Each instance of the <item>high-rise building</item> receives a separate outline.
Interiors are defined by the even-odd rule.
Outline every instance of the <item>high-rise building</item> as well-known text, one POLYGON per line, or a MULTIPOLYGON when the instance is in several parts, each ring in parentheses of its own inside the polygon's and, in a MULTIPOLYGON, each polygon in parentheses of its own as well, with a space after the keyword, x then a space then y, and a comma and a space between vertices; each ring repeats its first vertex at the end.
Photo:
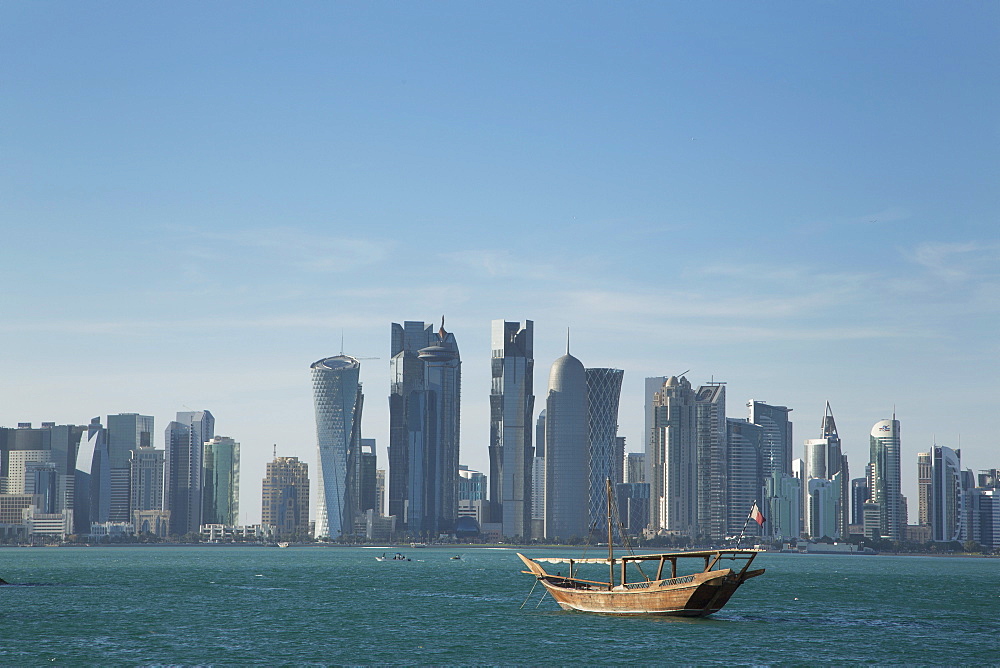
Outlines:
POLYGON ((917 453, 918 500, 918 525, 923 526, 930 526, 930 507, 932 476, 932 462, 931 453, 917 453))
POLYGON ((317 505, 315 534, 317 538, 336 539, 352 533, 359 500, 352 495, 359 472, 363 395, 360 381, 360 362, 355 358, 343 355, 321 359, 311 365, 315 412, 318 456, 317 505))
MULTIPOLYGON (((363 513, 369 510, 376 510, 380 507, 376 499, 377 489, 377 464, 376 439, 362 438, 360 442, 360 464, 359 464, 355 497, 359 499, 359 511, 363 513)), ((377 514, 381 517, 381 510, 377 514)))
POLYGON ((532 468, 531 514, 532 524, 532 538, 544 538, 545 496, 545 434, 546 412, 544 408, 539 414, 536 421, 534 454, 532 468))
POLYGON ((467 465, 460 465, 458 472, 458 517, 471 517, 481 526, 485 515, 487 504, 487 476, 481 472, 469 469, 467 465))
POLYGON ((459 454, 461 360, 455 335, 444 330, 444 322, 437 332, 422 322, 407 321, 402 325, 392 323, 389 460, 390 458, 389 513, 397 517, 397 525, 413 534, 431 537, 453 529, 457 516, 457 477, 459 454))
POLYGON ((863 526, 864 522, 864 505, 870 497, 868 486, 869 477, 857 478, 851 480, 851 514, 850 525, 863 526))
POLYGON ((214 437, 215 419, 209 411, 185 411, 176 413, 176 420, 171 422, 165 430, 165 462, 166 510, 170 511, 170 534, 181 535, 198 532, 202 522, 202 502, 204 443, 214 437))
POLYGON ((803 487, 805 498, 803 504, 805 532, 812 537, 817 539, 822 537, 837 538, 846 537, 849 517, 849 498, 850 492, 849 481, 845 470, 846 462, 830 405, 827 401, 825 413, 821 427, 821 438, 806 440, 804 446, 806 476, 803 487), (836 491, 828 484, 809 483, 813 479, 832 481, 836 478, 836 491), (834 512, 833 527, 827 517, 834 512), (812 498, 814 494, 823 494, 823 499, 812 498), (827 499, 835 491, 837 498, 833 500, 827 499), (814 512, 823 514, 814 517, 814 512))
POLYGON ((619 402, 624 371, 619 369, 601 368, 586 368, 585 372, 589 457, 589 526, 600 535, 606 535, 607 527, 608 501, 607 484, 609 479, 613 486, 621 481, 621 458, 624 454, 619 455, 617 437, 619 402))
POLYGON ((532 439, 534 402, 533 385, 533 321, 515 322, 493 320, 492 325, 492 382, 490 400, 490 493, 491 521, 502 523, 503 536, 530 538, 532 511, 532 470, 534 453, 532 439))
POLYGON ((309 489, 308 466, 305 462, 300 462, 297 457, 275 457, 273 461, 266 465, 266 473, 262 487, 262 524, 274 527, 275 534, 280 537, 304 537, 309 535, 309 489))
POLYGON ((130 505, 131 493, 130 471, 131 467, 131 452, 138 447, 153 447, 154 417, 132 413, 122 413, 107 416, 107 438, 111 480, 109 522, 131 522, 132 518, 130 505))
POLYGON ((747 524, 746 520, 755 502, 761 508, 766 507, 761 497, 764 485, 762 458, 763 445, 765 436, 763 427, 751 423, 746 420, 727 418, 727 529, 727 535, 739 535, 746 526, 747 535, 762 535, 769 527, 763 528, 755 522, 747 524))
POLYGON ((961 540, 964 520, 963 512, 964 506, 960 450, 935 445, 932 449, 932 465, 929 509, 931 532, 931 539, 936 542, 948 542, 961 540))
POLYGON ((82 535, 90 533, 92 524, 103 524, 109 521, 110 513, 110 490, 111 486, 110 461, 105 431, 99 417, 94 417, 86 429, 85 436, 81 439, 78 455, 76 460, 74 502, 74 532, 82 535))
POLYGON ((586 373, 582 363, 568 352, 556 360, 551 367, 546 402, 545 465, 545 504, 544 537, 551 539, 587 538, 588 534, 589 471, 588 414, 586 373))
POLYGON ((643 531, 649 525, 649 484, 644 482, 627 482, 615 484, 615 493, 619 519, 628 533, 634 535, 643 531))
POLYGON ((624 482, 631 483, 647 482, 646 469, 646 452, 631 452, 626 455, 625 463, 624 482))
POLYGON ((647 456, 648 473, 650 485, 650 523, 653 531, 695 536, 698 531, 698 491, 696 409, 695 393, 686 377, 671 376, 654 396, 653 405, 652 447, 647 456))
POLYGON ((152 534, 163 537, 167 535, 169 528, 169 512, 164 510, 164 485, 165 451, 156 449, 151 445, 138 447, 130 451, 130 506, 132 514, 131 520, 136 532, 142 534, 152 534))
POLYGON ((165 452, 150 445, 131 449, 130 470, 131 489, 130 496, 130 507, 134 510, 163 510, 163 495, 165 452))
POLYGON ((780 473, 773 473, 764 480, 765 515, 766 521, 764 528, 764 533, 776 541, 796 540, 800 537, 802 499, 803 498, 801 477, 780 473))
POLYGON ((202 524, 220 524, 228 526, 237 526, 239 522, 240 444, 230 437, 222 436, 215 436, 204 443, 204 472, 202 524))
POLYGON ((385 516, 386 504, 385 500, 387 484, 387 473, 386 469, 376 469, 376 477, 375 502, 376 500, 375 512, 376 516, 381 517, 385 516))
POLYGON ((661 391, 668 378, 664 376, 646 377, 644 380, 644 409, 643 452, 648 454, 653 446, 653 441, 654 399, 656 394, 661 391))
POLYGON ((763 426, 765 430, 764 450, 762 455, 765 476, 769 476, 776 472, 788 475, 792 475, 791 465, 793 444, 792 435, 792 423, 789 419, 789 414, 792 409, 782 406, 770 405, 762 401, 750 400, 747 405, 749 410, 749 422, 763 426))
MULTIPOLYGON (((870 439, 870 476, 869 485, 870 503, 878 505, 878 530, 882 537, 895 541, 904 540, 907 521, 905 500, 901 492, 901 479, 900 462, 901 450, 900 423, 894 417, 890 420, 881 420, 872 427, 870 439)), ((866 534, 873 532, 874 528, 868 518, 869 510, 866 508, 866 534)), ((876 512, 873 507, 870 512, 876 512)))
POLYGON ((726 537, 728 500, 727 495, 727 434, 725 410, 725 385, 720 382, 699 387, 696 396, 696 426, 698 473, 697 493, 698 533, 715 542, 726 537))

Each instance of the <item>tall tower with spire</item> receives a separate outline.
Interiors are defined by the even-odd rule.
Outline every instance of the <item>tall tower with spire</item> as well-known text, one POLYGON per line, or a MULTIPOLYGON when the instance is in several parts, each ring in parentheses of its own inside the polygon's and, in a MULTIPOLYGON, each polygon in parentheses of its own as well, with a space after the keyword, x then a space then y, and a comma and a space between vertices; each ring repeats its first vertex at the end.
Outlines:
POLYGON ((586 538, 588 534, 589 514, 588 510, 589 490, 590 451, 588 433, 588 399, 586 374, 583 364, 569 353, 569 337, 567 332, 567 353, 555 361, 551 367, 546 402, 545 445, 545 506, 544 534, 546 538, 568 539, 573 537, 586 538))
MULTIPOLYGON (((870 440, 870 470, 869 488, 870 502, 877 505, 879 521, 877 529, 882 537, 896 541, 904 539, 907 522, 906 509, 906 502, 901 492, 901 447, 900 424, 893 411, 892 419, 878 421, 872 428, 870 440)), ((875 527, 869 528, 867 519, 865 532, 874 531, 875 527)))
POLYGON ((817 439, 807 439, 804 444, 805 450, 805 478, 803 482, 804 520, 806 533, 816 539, 824 537, 839 538, 848 536, 850 482, 846 457, 842 451, 841 443, 830 404, 827 402, 821 426, 821 437, 817 439))

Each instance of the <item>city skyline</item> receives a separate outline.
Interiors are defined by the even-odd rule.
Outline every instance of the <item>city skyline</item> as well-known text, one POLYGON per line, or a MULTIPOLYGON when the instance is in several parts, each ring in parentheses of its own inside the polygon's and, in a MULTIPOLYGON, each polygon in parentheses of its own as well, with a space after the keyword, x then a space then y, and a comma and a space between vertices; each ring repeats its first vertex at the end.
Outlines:
MULTIPOLYGON (((855 478, 868 457, 870 425, 896 414, 902 425, 902 479, 912 521, 916 515, 916 455, 937 444, 962 450, 962 461, 975 469, 995 467, 987 416, 1000 404, 1000 252, 996 110, 1000 102, 991 65, 1000 59, 997 5, 775 4, 766 5, 589 5, 571 13, 558 5, 301 5, 295 13, 268 6, 183 8, 7 4, 0 9, 4 167, 0 203, 5 260, 1 265, 0 421, 87 425, 93 416, 132 412, 155 417, 154 446, 163 449, 163 428, 177 411, 210 408, 241 447, 242 471, 262 471, 273 450, 315 465, 315 429, 308 363, 344 352, 362 358, 367 397, 362 436, 376 438, 379 462, 388 462, 388 322, 446 314, 463 350, 461 463, 488 472, 491 320, 534 321, 534 361, 543 370, 563 353, 565 327, 574 329, 573 353, 590 366, 624 370, 618 432, 632 453, 643 449, 644 377, 688 374, 697 385, 725 380, 730 418, 750 399, 792 408, 796 457, 828 400, 855 478)), ((249 524, 259 519, 260 475, 244 475, 240 508, 249 524)), ((537 419, 545 377, 534 380, 537 419)))

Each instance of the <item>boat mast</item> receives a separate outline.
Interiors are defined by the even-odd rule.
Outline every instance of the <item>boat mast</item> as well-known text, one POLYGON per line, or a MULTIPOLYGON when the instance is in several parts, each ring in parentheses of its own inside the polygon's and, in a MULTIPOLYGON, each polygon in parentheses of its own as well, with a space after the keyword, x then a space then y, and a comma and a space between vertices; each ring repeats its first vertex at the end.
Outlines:
POLYGON ((609 589, 614 586, 614 569, 613 546, 612 508, 612 486, 610 477, 606 478, 607 514, 608 543, 609 553, 608 557, 609 561, 609 589))

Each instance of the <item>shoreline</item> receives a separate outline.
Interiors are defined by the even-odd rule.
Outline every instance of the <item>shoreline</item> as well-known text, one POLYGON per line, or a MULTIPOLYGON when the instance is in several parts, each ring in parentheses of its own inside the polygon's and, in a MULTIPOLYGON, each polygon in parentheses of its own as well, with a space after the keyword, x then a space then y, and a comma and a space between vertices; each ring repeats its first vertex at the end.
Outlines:
MULTIPOLYGON (((552 549, 581 550, 583 546, 575 545, 545 544, 431 544, 413 547, 408 543, 371 545, 324 543, 292 543, 288 547, 317 549, 326 548, 340 549, 345 548, 377 549, 401 551, 406 550, 422 550, 430 548, 449 551, 464 550, 517 550, 552 549)), ((37 545, 0 545, 0 550, 34 548, 102 548, 106 547, 121 548, 179 548, 194 547, 217 548, 231 547, 250 548, 277 548, 277 544, 265 544, 253 542, 209 542, 187 543, 164 542, 160 543, 57 543, 37 545)), ((995 559, 1000 558, 999 554, 961 553, 888 552, 867 553, 849 552, 792 552, 764 551, 760 554, 785 554, 795 556, 847 557, 856 556, 871 557, 888 556, 911 557, 956 558, 976 558, 995 559)), ((661 548, 638 548, 636 551, 657 551, 661 548)), ((688 550, 675 550, 681 552, 688 550)))

